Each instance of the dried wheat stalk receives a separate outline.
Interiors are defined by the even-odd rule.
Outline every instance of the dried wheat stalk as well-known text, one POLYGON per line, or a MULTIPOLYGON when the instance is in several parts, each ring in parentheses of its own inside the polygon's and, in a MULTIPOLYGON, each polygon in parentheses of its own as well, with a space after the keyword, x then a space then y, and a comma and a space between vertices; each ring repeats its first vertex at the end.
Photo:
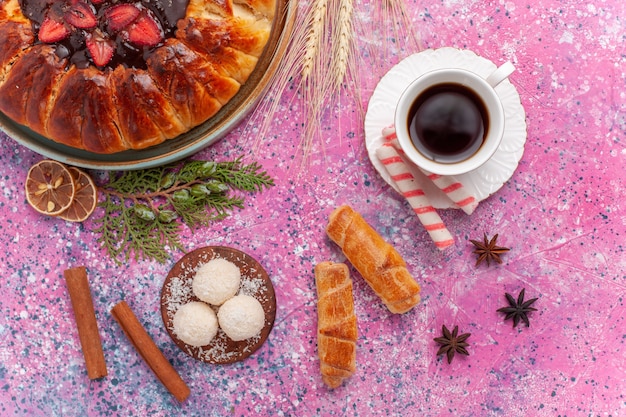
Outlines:
MULTIPOLYGON (((306 43, 308 32, 307 19, 304 17, 309 15, 310 6, 304 3, 300 3, 305 13, 297 12, 293 30, 286 52, 281 60, 278 70, 273 77, 263 100, 260 101, 248 119, 247 123, 243 130, 243 136, 252 136, 252 155, 257 154, 263 142, 267 139, 272 126, 279 117, 278 111, 281 105, 281 99, 294 83, 294 75, 299 74, 306 49, 306 43)), ((283 115, 282 121, 286 120, 287 115, 283 115)))
POLYGON ((318 54, 323 53, 324 41, 324 31, 328 6, 328 0, 313 0, 306 24, 307 31, 304 54, 302 61, 302 66, 301 70, 302 82, 306 83, 311 75, 318 65, 318 54))
POLYGON ((352 0, 335 0, 335 5, 338 9, 332 33, 333 33, 331 46, 332 50, 330 65, 332 79, 330 81, 333 89, 338 90, 344 80, 351 55, 353 51, 353 27, 352 22, 353 8, 353 4, 352 0))
MULTIPOLYGON (((381 15, 379 20, 383 25, 382 27, 389 30, 388 38, 383 39, 384 43, 394 44, 396 48, 406 49, 409 54, 421 50, 422 48, 417 32, 412 23, 407 10, 406 5, 404 0, 383 0, 381 7, 381 15)), ((384 54, 383 58, 385 62, 389 62, 390 54, 393 48, 380 48, 384 54)))
POLYGON ((301 78, 300 89, 303 98, 302 102, 305 121, 302 137, 299 145, 303 152, 303 161, 307 160, 314 142, 318 138, 321 131, 321 121, 325 107, 328 91, 327 84, 324 80, 327 72, 327 61, 329 57, 328 46, 329 40, 327 27, 329 23, 328 15, 329 9, 329 0, 313 0, 307 19, 307 25, 308 29, 305 46, 305 50, 300 73, 301 78))
POLYGON ((314 144, 319 144, 323 147, 323 137, 321 122, 326 112, 338 105, 343 88, 348 89, 350 98, 356 101, 360 113, 364 114, 360 97, 359 65, 369 65, 384 72, 388 69, 389 51, 397 47, 399 42, 410 42, 409 49, 421 49, 407 13, 404 0, 382 0, 372 3, 356 5, 371 8, 369 24, 374 27, 355 26, 355 0, 312 0, 308 3, 301 3, 297 19, 288 49, 266 95, 250 117, 246 130, 254 135, 253 145, 257 150, 276 119, 282 95, 291 87, 299 92, 293 97, 300 100, 296 103, 289 103, 289 107, 298 106, 304 118, 301 122, 301 142, 297 145, 303 161, 307 160, 314 144), (375 54, 385 62, 371 63, 358 63, 361 57, 356 48, 356 35, 369 36, 379 35, 378 43, 373 41, 368 45, 374 45, 367 54, 373 60, 375 54), (393 48, 387 46, 393 42, 393 48))

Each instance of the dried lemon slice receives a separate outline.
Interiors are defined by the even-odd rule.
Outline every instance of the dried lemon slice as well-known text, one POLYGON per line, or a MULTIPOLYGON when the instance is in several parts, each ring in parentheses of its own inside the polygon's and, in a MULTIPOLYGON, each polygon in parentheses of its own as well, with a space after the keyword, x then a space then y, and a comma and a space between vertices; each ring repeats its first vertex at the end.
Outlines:
POLYGON ((27 175, 25 185, 26 197, 28 202, 34 209, 40 213, 50 215, 58 215, 67 209, 71 204, 75 195, 75 188, 74 181, 70 172, 63 164, 52 160, 42 160, 31 167, 27 175))
POLYGON ((74 167, 68 167, 74 181, 75 187, 75 194, 72 202, 68 208, 57 216, 63 219, 74 222, 81 222, 87 219, 93 212, 97 204, 97 188, 91 177, 83 171, 74 167))

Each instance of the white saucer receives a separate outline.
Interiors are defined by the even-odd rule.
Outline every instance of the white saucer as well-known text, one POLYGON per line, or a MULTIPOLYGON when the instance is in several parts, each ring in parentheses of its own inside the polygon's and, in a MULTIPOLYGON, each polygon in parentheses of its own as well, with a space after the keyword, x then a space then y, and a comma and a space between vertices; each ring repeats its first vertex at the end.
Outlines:
MULTIPOLYGON (((469 70, 486 77, 497 68, 496 64, 467 50, 446 47, 444 48, 426 50, 407 57, 391 69, 379 82, 370 99, 364 123, 366 145, 371 162, 384 180, 397 190, 396 186, 385 169, 376 156, 376 149, 383 143, 382 132, 383 128, 393 125, 395 108, 400 96, 409 83, 425 72, 448 67, 455 67, 469 70)), ((495 89, 502 101, 506 118, 504 136, 499 148, 491 159, 478 169, 456 177, 480 202, 499 190, 514 173, 523 154, 527 135, 525 117, 525 112, 516 89, 508 79, 500 83, 495 89)), ((425 177, 414 165, 410 164, 409 168, 423 187, 433 206, 437 208, 458 208, 449 198, 425 177)))

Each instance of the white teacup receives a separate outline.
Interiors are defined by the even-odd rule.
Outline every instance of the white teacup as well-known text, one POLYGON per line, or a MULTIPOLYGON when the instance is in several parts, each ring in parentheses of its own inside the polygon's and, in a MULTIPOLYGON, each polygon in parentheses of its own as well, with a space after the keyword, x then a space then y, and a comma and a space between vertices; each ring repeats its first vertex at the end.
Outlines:
POLYGON ((396 108, 394 124, 398 141, 407 158, 421 169, 430 173, 445 175, 459 175, 477 169, 489 160, 499 147, 504 133, 505 119, 504 110, 500 99, 494 88, 516 69, 510 62, 506 62, 486 78, 467 70, 456 68, 441 69, 428 72, 415 79, 401 95, 396 108))

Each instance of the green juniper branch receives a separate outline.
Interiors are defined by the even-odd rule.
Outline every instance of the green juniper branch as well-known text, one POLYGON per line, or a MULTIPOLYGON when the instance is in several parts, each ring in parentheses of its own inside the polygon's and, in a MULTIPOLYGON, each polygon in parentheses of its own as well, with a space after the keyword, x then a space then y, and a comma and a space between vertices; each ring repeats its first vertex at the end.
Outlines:
POLYGON ((245 166, 238 157, 235 161, 221 162, 190 160, 180 163, 142 170, 111 173, 106 184, 99 185, 98 189, 104 196, 104 201, 98 204, 103 210, 102 216, 93 220, 98 224, 95 232, 100 234, 98 242, 116 262, 128 261, 133 255, 135 260, 150 259, 163 263, 169 258, 167 248, 183 250, 179 237, 183 223, 192 230, 228 217, 235 209, 244 209, 244 192, 260 192, 274 185, 273 180, 256 161, 245 166))

